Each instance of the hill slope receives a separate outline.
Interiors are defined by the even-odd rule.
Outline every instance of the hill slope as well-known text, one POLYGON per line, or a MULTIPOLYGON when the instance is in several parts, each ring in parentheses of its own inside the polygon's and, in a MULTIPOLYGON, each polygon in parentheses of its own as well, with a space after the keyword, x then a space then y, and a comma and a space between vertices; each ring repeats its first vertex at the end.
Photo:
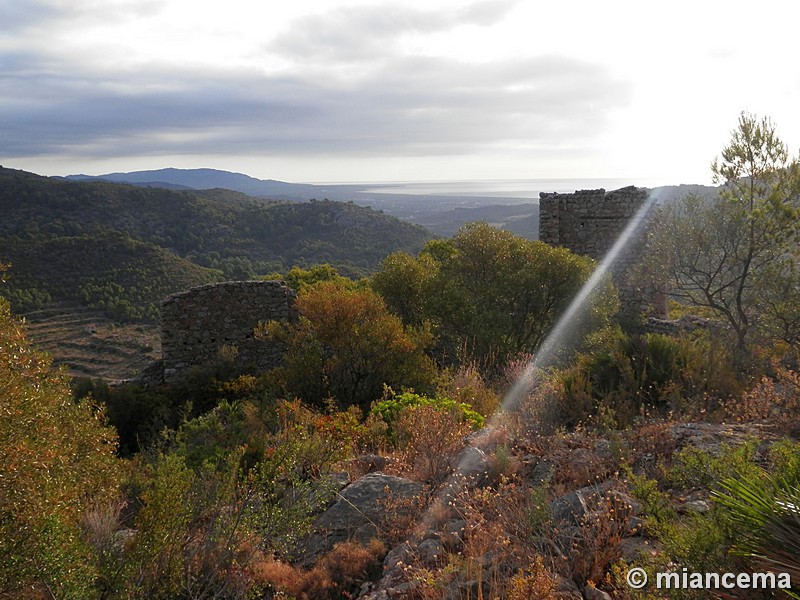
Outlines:
POLYGON ((63 179, 78 181, 103 181, 133 184, 146 187, 162 187, 176 189, 188 189, 201 190, 219 188, 237 191, 252 196, 266 197, 282 199, 308 200, 312 198, 330 197, 324 194, 325 187, 308 184, 296 184, 271 179, 265 180, 254 178, 244 174, 208 168, 188 169, 165 168, 153 170, 111 173, 98 176, 70 175, 63 179))
POLYGON ((355 275, 373 270, 388 253, 397 250, 417 251, 431 236, 428 230, 353 204, 328 201, 298 203, 266 201, 227 191, 190 192, 138 187, 104 182, 84 183, 50 179, 19 171, 0 169, 0 211, 5 216, 0 224, 1 253, 10 240, 39 243, 57 237, 96 236, 108 231, 115 231, 138 241, 161 247, 200 266, 220 269, 226 277, 243 277, 280 270, 291 266, 330 262, 346 273, 355 275))
POLYGON ((100 182, 78 182, 47 178, 22 171, 0 168, 0 263, 12 263, 11 280, 0 289, 0 294, 10 298, 15 311, 21 314, 57 306, 67 314, 70 306, 97 309, 105 318, 118 322, 137 321, 150 328, 157 320, 160 301, 169 294, 201 284, 228 279, 245 279, 289 268, 329 262, 346 275, 357 276, 375 270, 386 255, 397 250, 417 252, 432 235, 425 229, 353 204, 328 201, 301 202, 267 201, 228 190, 182 191, 100 182))

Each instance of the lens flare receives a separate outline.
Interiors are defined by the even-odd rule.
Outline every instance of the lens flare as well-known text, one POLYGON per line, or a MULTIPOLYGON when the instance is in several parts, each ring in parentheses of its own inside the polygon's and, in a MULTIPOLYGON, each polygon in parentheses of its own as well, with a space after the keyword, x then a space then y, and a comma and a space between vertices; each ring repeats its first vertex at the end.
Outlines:
MULTIPOLYGON (((546 371, 554 365, 557 359, 567 353, 574 352, 575 332, 578 325, 591 309, 593 301, 602 288, 617 262, 631 243, 643 234, 652 214, 652 210, 659 200, 658 194, 651 191, 645 201, 628 223, 613 245, 600 262, 592 275, 583 286, 534 354, 534 358, 528 363, 524 371, 504 397, 498 412, 490 419, 485 427, 472 438, 471 446, 479 446, 497 426, 501 414, 516 410, 524 398, 540 384, 546 371)), ((453 497, 458 488, 465 483, 468 469, 465 461, 461 461, 455 468, 447 483, 443 487, 443 492, 434 504, 445 502, 453 497)), ((427 514, 420 524, 419 532, 429 529, 432 521, 432 509, 427 514)), ((466 458, 470 455, 462 453, 466 458)))

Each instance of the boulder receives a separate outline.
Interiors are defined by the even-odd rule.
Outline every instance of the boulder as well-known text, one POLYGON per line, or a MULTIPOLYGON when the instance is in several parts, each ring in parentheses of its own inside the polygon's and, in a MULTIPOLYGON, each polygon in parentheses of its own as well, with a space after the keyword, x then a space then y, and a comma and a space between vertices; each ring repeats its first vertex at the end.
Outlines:
POLYGON ((344 488, 338 495, 338 500, 317 518, 314 524, 314 533, 303 540, 298 549, 301 565, 310 565, 321 555, 332 549, 335 544, 348 539, 354 539, 365 545, 372 539, 379 536, 385 521, 387 506, 395 501, 412 497, 421 493, 423 485, 410 480, 381 473, 371 473, 366 475, 344 488))

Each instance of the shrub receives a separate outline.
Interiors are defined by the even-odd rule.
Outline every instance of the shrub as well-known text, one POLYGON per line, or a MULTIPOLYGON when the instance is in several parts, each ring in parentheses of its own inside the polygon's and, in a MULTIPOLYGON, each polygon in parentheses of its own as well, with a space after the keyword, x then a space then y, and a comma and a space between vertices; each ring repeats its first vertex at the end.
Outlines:
POLYGON ((51 368, 50 358, 31 347, 21 323, 12 318, 7 301, 0 299, 0 467, 0 594, 14 597, 26 590, 46 591, 53 597, 95 598, 98 567, 81 525, 83 514, 97 503, 113 501, 118 496, 121 466, 116 456, 116 435, 106 424, 104 412, 87 401, 73 402, 65 374, 51 368))
POLYGON ((455 411, 442 409, 430 404, 408 407, 401 411, 399 418, 394 423, 394 433, 404 461, 410 465, 415 478, 434 484, 441 483, 452 470, 456 453, 465 445, 464 439, 471 430, 470 424, 460 419, 455 411))
POLYGON ((434 364, 423 352, 433 340, 427 330, 406 328, 398 318, 389 312, 382 298, 370 289, 356 290, 334 281, 324 281, 304 288, 299 294, 295 305, 301 317, 294 323, 269 322, 261 325, 257 333, 260 337, 277 341, 285 345, 284 365, 275 371, 288 398, 297 397, 318 407, 331 397, 344 406, 355 404, 365 409, 375 400, 381 397, 384 385, 425 389, 433 388, 436 372, 434 364))
POLYGON ((467 405, 484 417, 490 417, 496 412, 500 404, 501 399, 495 391, 489 387, 477 367, 473 364, 458 366, 449 383, 440 392, 443 396, 453 398, 457 403, 467 405))
POLYGON ((774 470, 770 473, 760 471, 743 474, 725 479, 721 484, 723 491, 717 493, 715 498, 720 505, 725 508, 741 533, 734 546, 736 552, 743 555, 753 557, 766 568, 775 572, 788 572, 795 581, 800 580, 800 444, 785 441, 773 448, 774 470))
POLYGON ((617 329, 597 339, 597 343, 590 352, 579 355, 575 365, 562 373, 561 378, 565 396, 566 425, 575 425, 603 413, 618 426, 630 425, 638 415, 652 411, 662 414, 681 412, 696 413, 717 407, 707 405, 710 398, 728 398, 737 395, 741 389, 740 378, 730 354, 706 333, 677 337, 655 334, 629 336, 617 329))
POLYGON ((387 435, 391 441, 396 441, 394 427, 398 420, 406 410, 424 406, 430 406, 439 411, 453 413, 458 421, 465 422, 475 429, 483 427, 485 423, 484 417, 465 403, 460 403, 450 398, 436 397, 429 397, 407 392, 400 394, 395 394, 388 390, 388 396, 372 405, 369 414, 379 416, 388 426, 387 435))
POLYGON ((288 594, 298 600, 334 600, 340 598, 352 598, 357 594, 360 583, 369 577, 380 564, 380 560, 385 553, 385 546, 378 539, 373 539, 366 547, 353 541, 338 543, 329 553, 325 555, 310 569, 304 570, 273 558, 255 563, 253 569, 257 583, 270 589, 273 594, 265 598, 281 598, 288 594))

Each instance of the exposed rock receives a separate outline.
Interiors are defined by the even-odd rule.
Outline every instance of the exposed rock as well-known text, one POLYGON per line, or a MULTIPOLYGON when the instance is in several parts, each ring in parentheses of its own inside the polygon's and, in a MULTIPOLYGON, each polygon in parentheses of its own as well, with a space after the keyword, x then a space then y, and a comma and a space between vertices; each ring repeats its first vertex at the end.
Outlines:
MULTIPOLYGON (((349 539, 354 539, 365 545, 380 534, 380 529, 384 522, 388 503, 418 495, 422 490, 421 484, 410 480, 381 473, 371 473, 362 477, 342 490, 337 501, 318 517, 314 525, 315 533, 308 537, 300 544, 299 553, 302 557, 301 564, 312 564, 317 557, 331 549, 336 543, 349 539)), ((393 507, 392 511, 396 513, 399 509, 393 507)))
POLYGON ((530 472, 529 479, 536 484, 545 484, 549 483, 555 473, 555 465, 553 462, 546 459, 542 459, 537 461, 530 472))
POLYGON ((644 322, 643 330, 648 333, 654 333, 668 335, 679 335, 683 333, 688 333, 699 330, 710 330, 716 333, 720 333, 728 329, 725 324, 703 317, 688 315, 684 315, 679 318, 673 320, 654 317, 648 317, 644 322))
POLYGON ((583 596, 585 600, 612 600, 611 596, 607 593, 594 587, 593 585, 586 585, 583 592, 583 596))
POLYGON ((683 514, 694 513, 701 514, 706 513, 711 509, 707 501, 697 499, 699 500, 691 500, 680 504, 677 508, 678 513, 683 514))
POLYGON ((452 552, 458 552, 463 549, 464 535, 466 527, 466 521, 462 519, 453 519, 445 524, 440 535, 440 539, 448 550, 452 552))
POLYGON ((675 447, 679 449, 688 446, 717 455, 721 453, 724 445, 740 445, 752 439, 758 439, 763 441, 777 439, 776 433, 769 431, 768 427, 757 423, 741 424, 725 424, 702 422, 677 423, 667 431, 674 441, 675 447))
POLYGON ((381 456, 376 454, 365 454, 352 459, 350 462, 353 466, 365 473, 371 473, 384 470, 387 465, 397 462, 393 458, 381 456))
POLYGON ((598 499, 602 497, 615 483, 609 480, 600 484, 584 487, 553 500, 550 505, 553 518, 556 521, 566 521, 575 525, 579 525, 583 520, 592 510, 598 499))
POLYGON ((456 470, 457 475, 465 480, 469 486, 481 485, 487 481, 491 466, 489 459, 485 452, 478 448, 472 446, 468 446, 458 454, 455 460, 456 470))
POLYGON ((561 600, 584 600, 579 588, 573 580, 557 575, 556 576, 557 582, 555 595, 561 600))
POLYGON ((621 560, 629 563, 633 563, 640 560, 644 557, 650 558, 657 554, 659 547, 658 543, 644 537, 638 536, 633 536, 622 541, 621 548, 621 560))
POLYGON ((444 555, 445 551, 444 545, 438 539, 424 539, 417 547, 417 555, 420 561, 426 564, 435 564, 439 562, 444 555))

